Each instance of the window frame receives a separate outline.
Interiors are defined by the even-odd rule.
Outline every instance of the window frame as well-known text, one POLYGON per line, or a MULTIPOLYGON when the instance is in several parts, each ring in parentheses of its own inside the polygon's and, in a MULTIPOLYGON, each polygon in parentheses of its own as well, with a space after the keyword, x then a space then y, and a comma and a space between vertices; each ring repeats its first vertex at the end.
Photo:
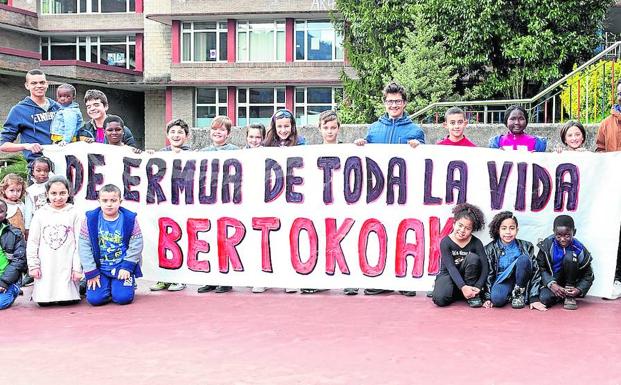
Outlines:
POLYGON ((125 0, 126 7, 124 12, 102 12, 102 2, 106 0, 72 0, 76 3, 76 11, 78 11, 74 13, 62 12, 50 12, 51 4, 55 0, 41 0, 40 3, 41 14, 46 15, 55 15, 78 14, 115 14, 136 13, 135 8, 135 1, 137 0, 125 0), (80 2, 84 1, 86 10, 81 12, 80 2), (97 10, 93 12, 93 2, 96 2, 97 10), (135 10, 131 10, 132 7, 131 2, 133 1, 133 9, 135 10))
POLYGON ((286 62, 286 21, 283 19, 275 19, 273 20, 238 20, 236 26, 236 46, 235 46, 237 62, 248 63, 280 62, 286 62), (266 24, 271 22, 274 28, 270 31, 273 32, 273 55, 271 60, 265 61, 258 61, 250 60, 250 42, 251 24, 266 24), (278 58, 278 40, 279 32, 282 32, 284 38, 282 50, 283 55, 281 59, 278 58), (240 34, 246 34, 245 58, 240 53, 240 34), (245 26, 245 29, 242 29, 241 26, 245 26))
POLYGON ((309 106, 330 107, 327 109, 338 110, 338 105, 337 94, 340 92, 342 98, 343 91, 343 87, 329 86, 310 86, 305 86, 295 87, 294 92, 294 110, 293 112, 297 122, 300 126, 305 125, 316 125, 316 122, 309 122, 308 116, 309 116, 308 110, 309 106), (316 89, 319 88, 331 88, 331 103, 308 103, 308 89, 316 89), (303 89, 304 95, 304 102, 298 102, 298 91, 303 89), (304 114, 300 116, 297 115, 298 108, 303 108, 304 114))
POLYGON ((101 42, 101 35, 80 35, 70 36, 74 38, 74 43, 52 43, 51 41, 54 36, 42 36, 40 39, 40 46, 42 57, 45 49, 47 49, 47 60, 58 60, 56 59, 51 59, 52 46, 73 46, 77 49, 75 59, 68 59, 108 66, 112 68, 123 68, 131 70, 135 70, 136 56, 136 40, 135 35, 114 35, 115 37, 124 38, 125 42, 101 42), (124 67, 105 64, 101 64, 101 46, 120 46, 124 44, 126 58, 124 67), (134 48, 134 56, 133 58, 134 68, 130 68, 131 58, 130 54, 132 45, 134 48), (84 47, 86 52, 85 60, 80 59, 80 48, 84 47), (96 53, 93 59, 92 47, 96 47, 96 53), (81 38, 85 38, 85 41, 80 41, 81 38))
POLYGON ((228 88, 224 87, 195 87, 194 98, 194 123, 196 128, 205 127, 210 127, 208 126, 198 124, 198 107, 207 107, 214 106, 216 111, 216 116, 220 115, 220 108, 225 108, 227 113, 223 114, 228 116, 228 88), (216 104, 199 103, 198 98, 199 89, 215 89, 216 92, 215 97, 216 104), (220 96, 223 92, 225 96, 225 101, 220 103, 220 96))
POLYGON ((307 62, 344 62, 344 53, 343 40, 336 29, 335 29, 333 24, 330 20, 316 19, 299 19, 295 20, 294 35, 294 61, 307 62), (308 50, 308 23, 329 23, 332 27, 332 46, 331 59, 326 60, 320 59, 308 59, 309 55, 308 50), (297 59, 297 51, 298 41, 297 32, 299 32, 298 28, 303 22, 304 27, 302 31, 304 34, 304 59, 297 59), (337 45, 340 46, 341 56, 340 58, 336 58, 337 54, 337 45))
MULTIPOLYGON (((227 21, 215 21, 216 25, 216 29, 195 29, 195 23, 200 23, 209 22, 211 21, 180 21, 180 49, 181 63, 204 63, 223 62, 227 62, 228 58, 220 59, 221 47, 221 34, 226 34, 227 38, 227 45, 228 43, 228 26, 227 21), (202 61, 194 60, 195 48, 195 33, 203 33, 206 32, 216 32, 216 60, 208 60, 202 61), (185 35, 190 34, 190 52, 189 56, 190 60, 184 60, 184 43, 185 35), (184 29, 184 24, 190 24, 190 29, 184 29)), ((228 55, 228 45, 227 47, 227 57, 228 55)))
MULTIPOLYGON (((236 111, 235 111, 238 124, 241 119, 246 119, 245 126, 256 122, 250 121, 250 108, 254 106, 262 107, 273 106, 272 116, 277 110, 286 108, 286 87, 275 87, 249 86, 247 87, 238 87, 236 90, 236 111), (250 89, 273 89, 273 101, 271 104, 267 103, 250 103, 250 89), (242 103, 239 100, 239 94, 240 90, 245 90, 246 102, 242 103), (278 101, 278 94, 279 90, 283 92, 284 96, 284 100, 281 102, 278 101), (246 118, 241 118, 239 112, 241 108, 245 108, 246 118)), ((261 120, 265 118, 257 118, 261 120)))

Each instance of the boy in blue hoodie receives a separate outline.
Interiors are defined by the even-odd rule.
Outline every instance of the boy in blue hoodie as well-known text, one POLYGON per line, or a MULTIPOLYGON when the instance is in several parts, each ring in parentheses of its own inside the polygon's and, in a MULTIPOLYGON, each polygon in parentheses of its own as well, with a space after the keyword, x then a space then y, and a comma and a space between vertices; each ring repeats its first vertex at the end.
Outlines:
MULTIPOLYGON (((387 84, 383 91, 384 104, 386 111, 378 120, 369 126, 366 137, 357 139, 353 142, 360 147, 368 143, 393 144, 407 144, 414 148, 421 144, 425 143, 424 133, 420 127, 413 123, 405 110, 407 102, 407 94, 405 88, 394 81, 387 84)), ((365 295, 373 295, 391 292, 390 290, 378 289, 364 289, 365 295)), ((416 291, 401 291, 400 293, 407 296, 416 296, 416 291)))
POLYGON ((66 144, 76 140, 76 136, 79 129, 83 123, 83 118, 78 103, 74 101, 76 95, 76 91, 75 87, 68 83, 64 83, 57 88, 56 95, 57 102, 61 105, 61 109, 56 114, 51 124, 50 130, 51 134, 51 139, 53 143, 61 143, 66 144))
POLYGON ((420 127, 413 123, 405 110, 407 103, 407 94, 405 88, 396 82, 391 82, 383 89, 383 96, 386 113, 381 116, 378 121, 370 125, 365 138, 355 139, 354 144, 361 146, 370 143, 397 144, 408 144, 414 148, 421 144, 425 143, 424 133, 420 127))
POLYGON ((30 95, 11 108, 4 124, 3 130, 0 136, 0 151, 9 152, 15 152, 22 151, 26 159, 30 161, 41 155, 42 145, 51 144, 50 125, 56 113, 60 108, 59 104, 45 96, 48 86, 45 74, 41 70, 33 69, 28 72, 26 76, 25 88, 29 91, 30 95), (13 143, 19 135, 21 143, 13 143))
POLYGON ((131 303, 134 298, 135 286, 135 279, 142 276, 140 265, 143 246, 143 239, 136 217, 136 213, 121 207, 121 190, 113 184, 108 184, 99 189, 99 208, 86 212, 86 218, 81 227, 78 246, 81 261, 87 283, 86 299, 89 304, 96 306, 103 305, 111 301, 122 305, 131 303))

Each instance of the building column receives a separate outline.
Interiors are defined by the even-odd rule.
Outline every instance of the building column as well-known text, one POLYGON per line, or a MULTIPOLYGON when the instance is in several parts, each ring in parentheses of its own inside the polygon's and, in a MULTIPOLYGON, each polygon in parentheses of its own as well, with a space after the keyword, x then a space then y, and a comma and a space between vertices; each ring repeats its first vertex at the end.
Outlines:
POLYGON ((135 70, 139 72, 143 72, 143 67, 144 63, 143 58, 144 58, 143 54, 143 50, 144 34, 142 33, 137 33, 135 39, 135 70))
POLYGON ((294 97, 295 87, 293 86, 286 86, 285 91, 285 103, 286 109, 287 109, 292 112, 295 117, 295 113, 294 109, 295 105, 294 97))
MULTIPOLYGON (((135 0, 135 13, 140 14, 142 14, 144 9, 143 2, 143 0, 135 0)), ((8 0, 10 1, 12 0, 8 0)))
MULTIPOLYGON (((169 86, 167 86, 165 92, 165 125, 173 119, 173 107, 172 103, 173 95, 173 88, 169 86)), ((170 144, 166 134, 166 128, 164 128, 165 146, 166 144, 166 146, 170 144)), ((190 127, 194 124, 190 123, 190 127)))
POLYGON ((236 97, 237 90, 235 86, 228 86, 227 91, 227 106, 228 116, 234 126, 237 124, 236 97))
POLYGON ((227 63, 236 63, 236 33, 237 21, 234 19, 228 19, 227 22, 227 63))
POLYGON ((171 41, 172 45, 172 63, 175 64, 180 63, 180 38, 181 22, 178 20, 173 20, 172 23, 171 41))
POLYGON ((295 39, 295 22, 293 18, 287 18, 285 22, 285 41, 286 47, 285 56, 285 61, 289 63, 294 61, 295 53, 295 49, 294 45, 295 39))

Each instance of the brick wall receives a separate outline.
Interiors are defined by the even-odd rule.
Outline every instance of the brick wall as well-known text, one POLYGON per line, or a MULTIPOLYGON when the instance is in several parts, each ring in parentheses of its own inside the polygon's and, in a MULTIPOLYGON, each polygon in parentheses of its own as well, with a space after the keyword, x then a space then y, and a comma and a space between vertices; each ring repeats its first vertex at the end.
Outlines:
POLYGON ((252 82, 278 82, 296 81, 310 83, 314 81, 319 81, 323 84, 330 82, 334 84, 340 84, 341 71, 345 69, 349 76, 354 76, 354 71, 350 66, 346 66, 341 62, 295 62, 293 63, 181 63, 172 65, 171 80, 180 82, 197 80, 204 81, 218 82, 222 84, 240 83, 245 81, 252 82))
POLYGON ((40 48, 40 41, 38 37, 34 35, 25 35, 24 33, 3 29, 0 35, 0 47, 12 48, 17 49, 29 51, 33 51, 38 53, 40 48))
MULTIPOLYGON (((144 19, 144 69, 143 74, 145 82, 155 82, 166 81, 170 79, 170 67, 172 60, 171 35, 171 26, 150 20, 144 19)), ((170 1, 146 1, 144 4, 144 14, 155 14, 170 13, 170 1)))
MULTIPOLYGON (((6 70, 15 73, 16 71, 20 71, 24 73, 24 77, 26 72, 34 68, 38 68, 40 61, 37 59, 26 58, 20 57, 4 54, 0 54, 0 70, 6 70)), ((5 91, 0 89, 0 95, 5 91)))
POLYGON ((39 15, 38 27, 42 31, 87 31, 114 30, 118 29, 125 30, 143 30, 144 21, 144 14, 126 13, 121 15, 115 14, 75 14, 39 15))
POLYGON ((8 113, 12 106, 16 104, 26 96, 28 95, 28 91, 24 87, 25 77, 19 76, 0 75, 0 93, 0 121, 3 125, 7 117, 8 113))
POLYGON ((171 0, 172 13, 220 13, 224 14, 229 13, 263 13, 308 12, 327 12, 335 9, 336 0, 256 0, 252 1, 238 0, 211 0, 207 1, 199 0, 171 0))
POLYGON ((145 148, 157 150, 165 146, 165 127, 166 123, 165 118, 165 90, 146 90, 144 94, 144 112, 145 134, 145 148))
POLYGON ((32 15, 26 15, 22 13, 9 11, 4 9, 0 9, 0 24, 6 24, 25 28, 35 30, 37 29, 38 21, 36 16, 32 15))
POLYGON ((13 7, 22 9, 33 12, 37 12, 37 6, 40 0, 13 0, 12 5, 13 7))

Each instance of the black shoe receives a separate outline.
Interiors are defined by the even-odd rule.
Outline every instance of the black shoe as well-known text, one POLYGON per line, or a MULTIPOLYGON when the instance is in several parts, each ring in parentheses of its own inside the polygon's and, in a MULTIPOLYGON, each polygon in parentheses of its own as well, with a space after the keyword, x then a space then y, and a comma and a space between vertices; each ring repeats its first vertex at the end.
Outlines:
POLYGON ((18 294, 20 296, 24 295, 23 294, 23 291, 20 287, 18 294))
POLYGON ((304 288, 300 290, 301 292, 301 294, 314 294, 320 291, 317 289, 312 289, 304 288))
POLYGON ((467 300, 468 305, 472 308, 478 308, 482 307, 483 304, 481 299, 478 295, 474 297, 467 300))
POLYGON ((524 296, 525 290, 526 289, 515 286, 514 291, 513 289, 511 300, 511 304, 512 308, 517 309, 521 309, 525 307, 525 300, 524 296))
POLYGON ((429 298, 433 298, 433 290, 429 291, 426 292, 426 297, 429 298))
POLYGON ((345 288, 344 290, 344 294, 347 295, 357 295, 358 293, 358 288, 345 288))
POLYGON ((389 293, 393 292, 393 290, 379 289, 364 289, 364 294, 367 295, 377 295, 382 294, 389 293))
POLYGON ((27 274, 24 274, 22 278, 21 286, 24 287, 33 285, 35 279, 27 274))
POLYGON ((412 297, 416 296, 417 292, 415 291, 399 291, 400 294, 408 297, 412 297))
POLYGON ((232 290, 232 286, 217 286, 215 289, 215 293, 224 293, 228 292, 232 290))
POLYGON ((85 280, 81 280, 79 284, 79 292, 80 296, 84 296, 86 295, 87 287, 87 283, 85 280))
POLYGON ((199 287, 197 291, 199 293, 206 293, 215 290, 217 286, 213 285, 204 285, 206 286, 199 287))

